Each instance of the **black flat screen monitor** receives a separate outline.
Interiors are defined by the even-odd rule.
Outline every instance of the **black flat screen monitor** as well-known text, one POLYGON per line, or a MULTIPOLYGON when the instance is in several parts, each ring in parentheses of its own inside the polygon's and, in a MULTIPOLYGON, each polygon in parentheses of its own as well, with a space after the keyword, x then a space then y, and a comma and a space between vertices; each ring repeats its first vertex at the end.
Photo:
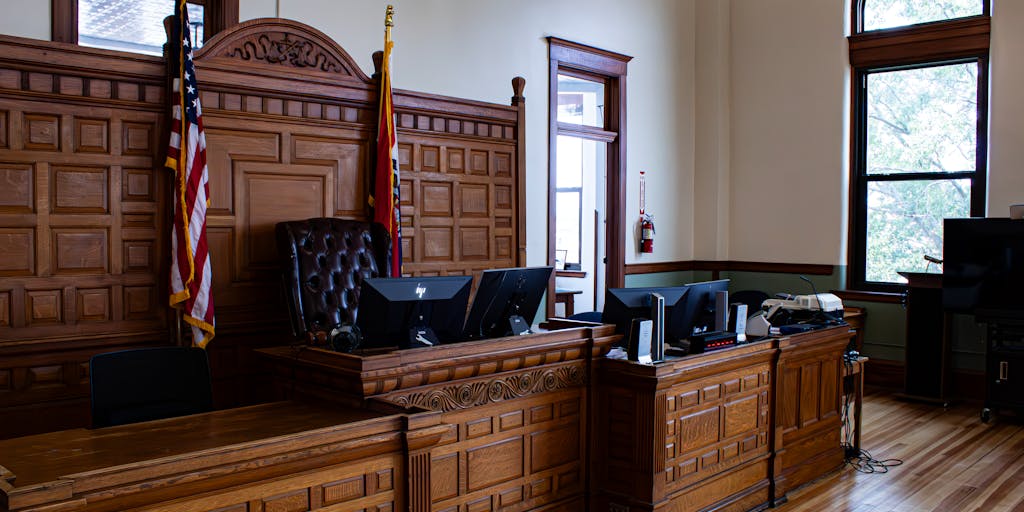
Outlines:
POLYGON ((943 269, 943 307, 949 311, 996 317, 1021 317, 1024 313, 1024 221, 1005 218, 964 218, 944 220, 943 269))
POLYGON ((372 278, 364 280, 361 286, 357 318, 357 322, 363 338, 362 346, 366 348, 396 346, 406 348, 458 341, 461 335, 472 279, 468 276, 372 278), (435 338, 430 340, 431 331, 435 338))
POLYGON ((687 296, 684 316, 681 321, 685 332, 684 336, 688 337, 695 333, 714 331, 715 323, 715 317, 716 293, 728 290, 730 280, 726 279, 713 281, 690 283, 686 285, 689 289, 687 296))
POLYGON ((623 344, 627 344, 631 323, 634 318, 651 319, 651 293, 657 293, 665 298, 665 341, 669 343, 675 343, 684 337, 685 328, 683 321, 685 314, 685 298, 688 294, 688 288, 684 286, 666 287, 615 288, 606 291, 602 322, 616 325, 616 332, 623 335, 623 344))
POLYGON ((513 322, 528 327, 534 318, 553 271, 553 266, 499 269, 486 270, 482 273, 479 285, 468 316, 463 339, 472 340, 502 337, 513 333, 513 322))

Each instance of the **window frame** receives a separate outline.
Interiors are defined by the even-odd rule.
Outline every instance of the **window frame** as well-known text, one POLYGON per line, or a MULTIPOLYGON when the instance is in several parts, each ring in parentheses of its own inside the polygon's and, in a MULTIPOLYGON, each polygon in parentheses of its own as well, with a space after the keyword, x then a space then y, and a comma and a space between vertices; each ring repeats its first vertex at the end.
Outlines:
POLYGON ((971 180, 970 216, 984 216, 986 205, 988 130, 990 25, 990 0, 983 0, 983 14, 975 16, 867 31, 863 31, 863 14, 866 0, 856 0, 852 11, 855 33, 848 38, 852 71, 851 118, 851 170, 849 238, 847 289, 875 292, 902 293, 907 289, 905 284, 866 281, 867 248, 867 193, 870 183, 918 180, 946 180, 967 178, 971 180), (924 172, 884 175, 867 175, 867 78, 873 73, 930 67, 976 61, 978 65, 975 168, 973 172, 938 173, 924 172))
MULTIPOLYGON (((187 2, 204 6, 204 40, 208 40, 216 34, 239 23, 239 0, 189 0, 187 2)), ((78 44, 78 0, 51 0, 51 41, 78 44)))
MULTIPOLYGON (((625 275, 626 221, 626 181, 626 85, 627 65, 632 57, 550 36, 547 38, 549 49, 549 130, 548 235, 547 239, 548 265, 555 265, 555 218, 551 215, 556 203, 557 136, 562 135, 576 136, 607 143, 606 182, 597 185, 606 187, 605 288, 619 288, 624 286, 625 275), (558 122, 558 74, 563 74, 605 83, 605 103, 603 128, 558 122)), ((547 306, 547 317, 554 317, 554 277, 549 282, 547 306)))

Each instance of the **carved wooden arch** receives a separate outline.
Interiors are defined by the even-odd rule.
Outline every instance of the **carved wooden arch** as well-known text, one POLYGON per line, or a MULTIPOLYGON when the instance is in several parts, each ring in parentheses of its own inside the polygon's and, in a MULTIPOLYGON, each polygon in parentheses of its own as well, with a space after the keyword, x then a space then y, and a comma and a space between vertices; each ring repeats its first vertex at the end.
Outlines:
POLYGON ((346 51, 333 40, 315 28, 293 20, 278 18, 262 18, 247 21, 220 33, 206 43, 204 47, 196 51, 195 57, 197 61, 225 60, 278 69, 289 68, 306 73, 311 71, 355 79, 367 83, 371 81, 346 51))

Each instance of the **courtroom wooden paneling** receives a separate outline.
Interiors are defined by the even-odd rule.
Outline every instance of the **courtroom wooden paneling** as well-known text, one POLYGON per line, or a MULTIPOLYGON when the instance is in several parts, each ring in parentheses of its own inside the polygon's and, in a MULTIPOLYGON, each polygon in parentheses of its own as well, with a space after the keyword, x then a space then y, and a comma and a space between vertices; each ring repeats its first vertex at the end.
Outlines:
POLYGON ((672 358, 655 365, 644 365, 623 360, 605 360, 600 363, 598 381, 599 388, 593 478, 596 484, 598 510, 750 510, 770 502, 771 396, 775 351, 770 340, 727 350, 682 358, 672 358))
POLYGON ((407 460, 422 453, 443 435, 437 413, 359 408, 352 409, 290 402, 280 402, 224 411, 93 430, 78 429, 0 441, 0 510, 22 512, 50 510, 113 511, 259 511, 366 510, 395 512, 407 510, 405 488, 407 460))
POLYGON ((780 338, 776 341, 779 351, 774 391, 775 411, 773 439, 774 449, 774 485, 773 496, 776 503, 783 502, 787 492, 839 467, 844 461, 844 452, 840 445, 841 423, 841 404, 842 354, 856 334, 847 325, 780 338))
POLYGON ((363 356, 338 353, 312 348, 277 347, 259 350, 271 363, 278 391, 283 398, 300 396, 351 404, 372 398, 405 407, 418 407, 440 412, 446 430, 422 464, 429 485, 419 491, 421 510, 450 511, 481 510, 584 510, 586 505, 591 398, 590 379, 594 359, 603 356, 617 338, 612 325, 576 328, 531 335, 470 342, 363 356))
MULTIPOLYGON (((65 368, 82 368, 93 354, 123 347, 174 344, 175 320, 167 305, 168 172, 162 167, 166 142, 167 78, 165 59, 0 35, 0 413, 31 405, 20 417, 30 423, 0 425, 0 437, 86 424, 87 378, 65 368)), ((370 219, 367 197, 374 165, 378 86, 338 44, 312 28, 289 20, 252 20, 213 36, 195 55, 206 130, 211 202, 207 222, 218 335, 208 348, 219 407, 262 400, 261 380, 249 350, 289 341, 273 232, 276 222, 319 216, 370 219)), ((520 82, 513 107, 396 89, 394 96, 402 173, 404 272, 411 275, 476 275, 486 268, 513 267, 525 262, 521 178, 523 101, 520 82)))

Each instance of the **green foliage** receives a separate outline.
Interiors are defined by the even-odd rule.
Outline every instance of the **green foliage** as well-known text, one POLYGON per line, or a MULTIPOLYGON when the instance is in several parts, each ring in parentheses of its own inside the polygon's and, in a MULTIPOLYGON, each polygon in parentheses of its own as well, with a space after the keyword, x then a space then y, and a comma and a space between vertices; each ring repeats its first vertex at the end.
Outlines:
POLYGON ((896 271, 924 271, 928 263, 922 258, 925 254, 937 256, 942 255, 942 218, 969 216, 970 181, 965 179, 945 179, 943 173, 972 171, 976 169, 977 63, 968 63, 876 73, 868 76, 868 131, 867 172, 874 176, 913 173, 935 173, 934 179, 903 181, 873 181, 869 183, 866 270, 866 280, 878 282, 902 282, 896 271))
POLYGON ((872 30, 921 23, 951 19, 981 14, 983 6, 982 0, 866 0, 864 10, 864 30, 872 30))

